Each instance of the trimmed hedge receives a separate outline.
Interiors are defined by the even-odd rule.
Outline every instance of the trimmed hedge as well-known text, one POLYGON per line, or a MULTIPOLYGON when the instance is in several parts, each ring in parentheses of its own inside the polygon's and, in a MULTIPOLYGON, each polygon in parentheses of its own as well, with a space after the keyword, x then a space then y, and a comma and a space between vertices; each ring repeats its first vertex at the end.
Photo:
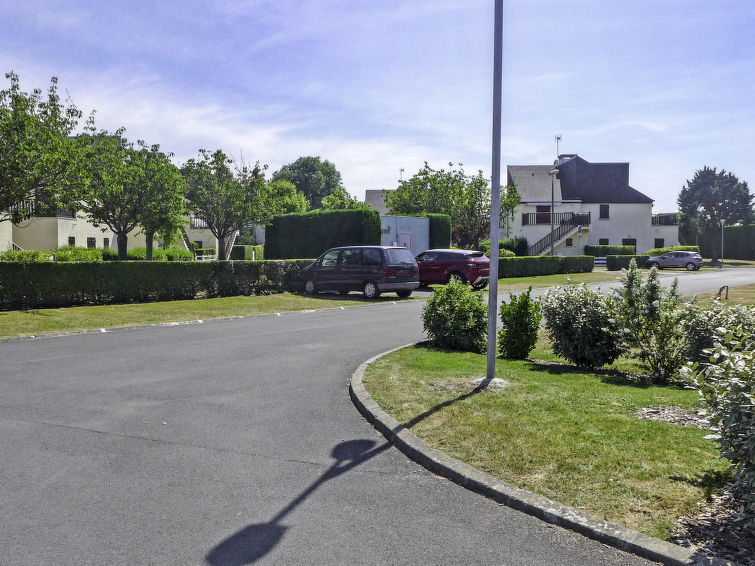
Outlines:
MULTIPOLYGON (((755 225, 724 226, 724 258, 732 259, 755 260, 755 225)), ((710 232, 705 232, 699 235, 701 254, 704 257, 711 257, 712 253, 712 245, 710 232)), ((720 239, 717 244, 720 252, 720 239)))
POLYGON ((233 260, 260 261, 264 259, 264 245, 234 245, 231 250, 230 259, 233 260))
POLYGON ((604 257, 610 255, 634 255, 636 251, 634 245, 584 245, 584 254, 597 257, 604 257))
POLYGON ((317 210, 305 213, 293 213, 276 216, 266 228, 264 254, 266 259, 283 259, 307 257, 317 257, 329 248, 347 245, 381 245, 381 225, 379 213, 372 209, 356 209, 354 210, 317 210))
POLYGON ((643 256, 656 256, 664 254, 669 252, 676 251, 692 251, 697 253, 701 253, 698 246, 686 246, 680 245, 678 246, 674 246, 650 249, 643 252, 643 256))
MULTIPOLYGON (((162 248, 153 248, 153 256, 152 261, 159 262, 166 261, 170 262, 179 261, 189 262, 194 260, 194 254, 188 250, 175 246, 164 249, 162 248)), ((127 260, 132 261, 146 261, 146 248, 142 247, 138 247, 127 251, 127 260)), ((103 261, 118 261, 118 252, 116 248, 103 248, 101 251, 103 261)))
POLYGON ((557 274, 592 272, 594 264, 594 257, 590 256, 526 256, 522 257, 511 257, 499 258, 499 278, 520 277, 557 274))
POLYGON ((0 309, 7 310, 99 304, 161 301, 195 298, 199 295, 213 297, 272 293, 297 289, 300 270, 313 260, 242 262, 132 262, 72 263, 43 262, 37 263, 0 263, 0 309))
POLYGON ((451 241, 451 220, 449 215, 445 214, 428 213, 423 215, 429 219, 429 249, 446 249, 450 247, 451 241))
POLYGON ((609 271, 617 271, 623 269, 628 269, 631 259, 635 259, 638 268, 644 268, 647 260, 649 256, 645 255, 608 255, 606 258, 606 269, 609 271))

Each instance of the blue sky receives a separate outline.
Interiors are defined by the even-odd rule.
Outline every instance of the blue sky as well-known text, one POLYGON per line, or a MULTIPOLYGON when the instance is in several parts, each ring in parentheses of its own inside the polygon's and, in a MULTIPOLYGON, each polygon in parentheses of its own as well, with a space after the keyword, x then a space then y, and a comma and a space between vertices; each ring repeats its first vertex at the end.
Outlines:
MULTIPOLYGON (((130 140, 143 139, 173 153, 179 165, 202 148, 221 148, 237 158, 269 164, 269 173, 303 155, 318 155, 335 163, 350 193, 362 199, 366 188, 395 188, 403 167, 407 179, 427 161, 435 168, 461 162, 469 172, 491 171, 492 53, 493 0, 379 0, 283 0, 78 2, 0 0, 0 70, 19 73, 24 90, 47 86, 52 75, 83 111, 96 110, 97 127, 113 130, 123 125, 130 140)), ((755 97, 751 91, 755 72, 755 2, 738 0, 510 0, 505 2, 504 77, 502 164, 547 164, 555 158, 554 134, 562 134, 561 152, 577 153, 589 161, 630 161, 631 185, 655 199, 655 212, 675 210, 679 189, 704 164, 729 170, 755 184, 755 97)))

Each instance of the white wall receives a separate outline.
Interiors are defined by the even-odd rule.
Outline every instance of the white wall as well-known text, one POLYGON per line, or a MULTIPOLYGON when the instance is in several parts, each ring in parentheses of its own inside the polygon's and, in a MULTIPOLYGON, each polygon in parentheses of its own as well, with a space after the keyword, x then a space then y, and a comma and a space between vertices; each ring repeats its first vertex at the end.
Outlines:
POLYGON ((4 251, 12 249, 13 226, 10 221, 4 221, 0 223, 0 251, 4 251))

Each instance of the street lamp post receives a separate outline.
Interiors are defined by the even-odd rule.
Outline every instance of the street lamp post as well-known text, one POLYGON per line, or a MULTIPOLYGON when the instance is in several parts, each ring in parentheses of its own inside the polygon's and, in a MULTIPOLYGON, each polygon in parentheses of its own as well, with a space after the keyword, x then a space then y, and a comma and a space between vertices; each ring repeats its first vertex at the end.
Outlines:
POLYGON ((551 231, 551 240, 550 238, 551 248, 550 255, 554 255, 554 248, 555 244, 554 237, 554 177, 560 172, 556 167, 549 172, 551 179, 551 205, 550 209, 551 231))

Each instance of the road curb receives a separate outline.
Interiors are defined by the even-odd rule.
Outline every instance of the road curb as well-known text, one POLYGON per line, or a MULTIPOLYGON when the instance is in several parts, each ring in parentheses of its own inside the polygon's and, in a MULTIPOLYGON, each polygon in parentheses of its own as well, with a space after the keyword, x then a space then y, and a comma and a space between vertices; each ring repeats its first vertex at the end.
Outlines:
POLYGON ((363 416, 390 442, 407 456, 432 472, 502 504, 622 550, 671 566, 737 566, 737 563, 707 556, 701 552, 648 536, 636 531, 589 517, 585 513, 516 487, 451 457, 423 442, 381 408, 367 392, 362 382, 367 367, 384 356, 418 343, 412 343, 384 352, 362 363, 352 375, 349 388, 351 399, 363 416))

